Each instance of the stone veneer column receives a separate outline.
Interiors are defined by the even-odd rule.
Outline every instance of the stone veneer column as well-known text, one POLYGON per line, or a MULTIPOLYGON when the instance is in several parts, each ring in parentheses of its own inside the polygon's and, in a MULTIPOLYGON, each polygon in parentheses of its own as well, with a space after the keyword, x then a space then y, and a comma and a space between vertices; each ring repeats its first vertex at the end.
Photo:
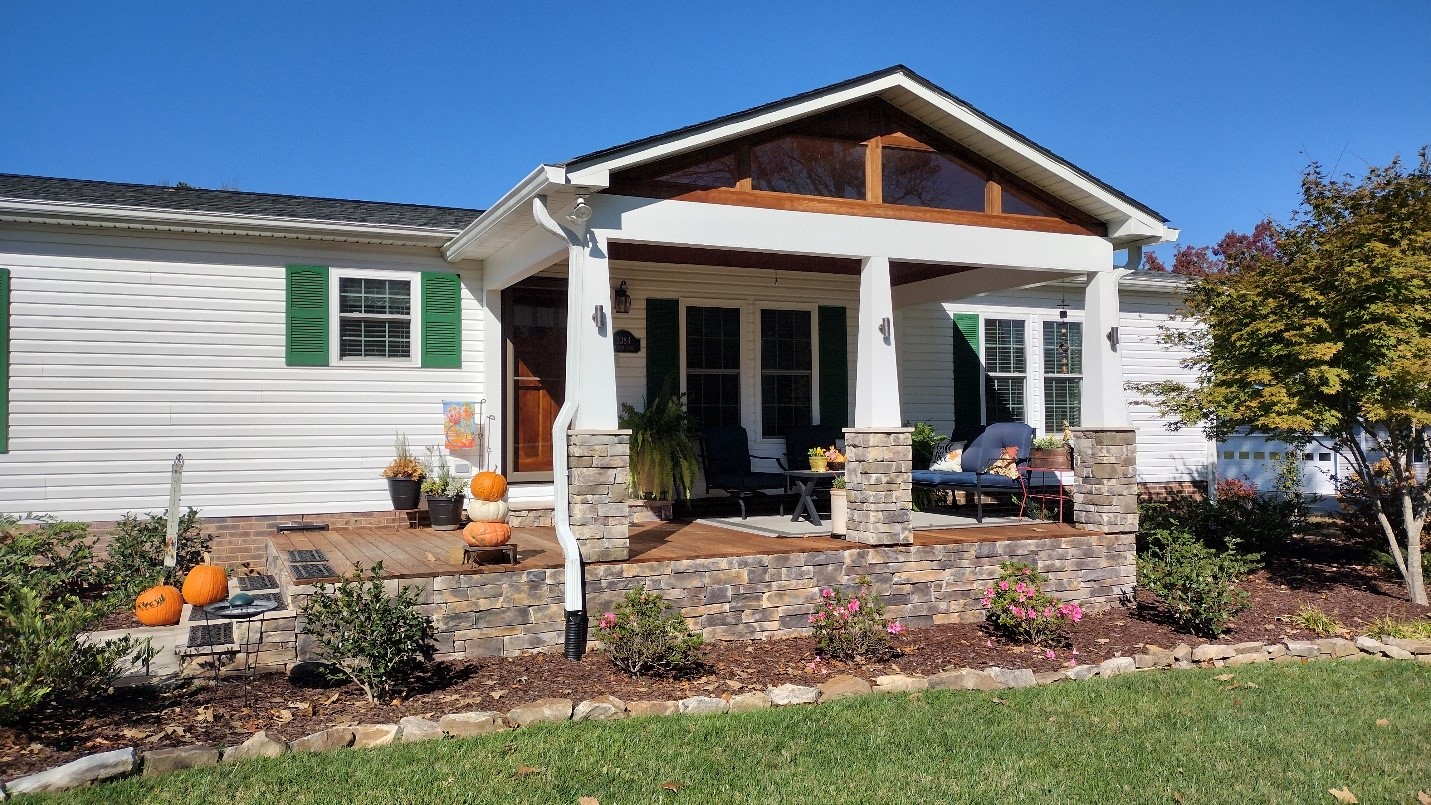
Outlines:
POLYGON ((568 497, 571 528, 578 542, 583 560, 587 562, 620 561, 629 559, 629 510, 626 502, 629 473, 629 430, 572 430, 568 437, 568 497))
POLYGON ((848 520, 846 540, 874 545, 895 545, 912 544, 911 512, 912 508, 912 428, 850 428, 844 430, 845 440, 848 520))
POLYGON ((1075 478, 1071 496, 1074 504, 1073 523, 1079 527, 1111 534, 1136 532, 1138 528, 1138 490, 1136 470, 1136 448, 1135 429, 1127 427, 1086 427, 1072 429, 1072 440, 1075 478))

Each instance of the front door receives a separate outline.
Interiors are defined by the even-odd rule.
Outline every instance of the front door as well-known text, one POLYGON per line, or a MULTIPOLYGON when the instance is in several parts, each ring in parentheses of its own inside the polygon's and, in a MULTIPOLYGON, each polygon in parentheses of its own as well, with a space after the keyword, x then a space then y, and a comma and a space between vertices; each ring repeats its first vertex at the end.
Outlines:
POLYGON ((552 425, 564 400, 567 298, 566 281, 532 277, 504 291, 504 323, 507 385, 506 394, 506 454, 509 479, 516 481, 551 481, 553 465, 552 425))

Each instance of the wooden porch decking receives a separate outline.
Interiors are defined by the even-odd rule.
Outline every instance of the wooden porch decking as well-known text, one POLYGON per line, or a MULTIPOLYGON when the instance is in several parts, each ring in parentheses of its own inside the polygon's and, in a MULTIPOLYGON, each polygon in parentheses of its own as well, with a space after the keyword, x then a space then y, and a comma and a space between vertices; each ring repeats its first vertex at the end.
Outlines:
MULTIPOLYGON (((526 527, 513 529, 513 543, 517 546, 518 564, 457 565, 446 561, 452 547, 463 545, 459 532, 440 532, 427 528, 357 528, 326 531, 278 533, 268 538, 280 557, 292 550, 321 550, 336 573, 347 573, 357 561, 366 568, 381 560, 386 578, 411 579, 490 572, 562 567, 562 555, 553 527, 526 527)), ((829 537, 769 537, 697 523, 672 522, 633 527, 630 536, 631 558, 625 563, 636 563, 756 555, 775 555, 815 551, 856 550, 872 547, 829 537)), ((1035 522, 1018 524, 915 531, 914 545, 958 544, 1076 536, 1091 533, 1065 524, 1035 522)), ((304 579, 306 583, 333 582, 331 578, 304 579)))

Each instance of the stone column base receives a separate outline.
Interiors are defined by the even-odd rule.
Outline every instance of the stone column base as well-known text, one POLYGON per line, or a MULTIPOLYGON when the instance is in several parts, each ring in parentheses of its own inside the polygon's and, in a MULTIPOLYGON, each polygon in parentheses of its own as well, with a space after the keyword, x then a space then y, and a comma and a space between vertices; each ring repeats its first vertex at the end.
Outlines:
POLYGON ((1072 429, 1075 480, 1071 491, 1074 506, 1073 523, 1080 527, 1112 534, 1137 532, 1138 528, 1138 489, 1136 469, 1136 431, 1130 427, 1086 427, 1072 429))
POLYGON ((912 504, 912 428, 850 428, 844 430, 845 439, 848 522, 845 538, 850 541, 873 545, 904 545, 913 543, 911 518, 912 504))
POLYGON ((629 473, 629 430, 574 431, 568 434, 568 496, 571 528, 579 544, 584 562, 623 561, 629 558, 629 508, 626 502, 629 473))

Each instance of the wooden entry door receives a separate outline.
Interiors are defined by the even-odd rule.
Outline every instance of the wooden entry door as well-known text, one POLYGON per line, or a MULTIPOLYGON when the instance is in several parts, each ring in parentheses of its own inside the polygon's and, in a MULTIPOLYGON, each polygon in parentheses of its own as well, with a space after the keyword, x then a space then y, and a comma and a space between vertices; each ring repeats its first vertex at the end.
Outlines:
POLYGON ((552 425, 564 400, 567 300, 566 281, 533 277, 504 291, 504 324, 507 384, 506 395, 506 454, 509 479, 516 481, 552 480, 553 459, 552 425))

